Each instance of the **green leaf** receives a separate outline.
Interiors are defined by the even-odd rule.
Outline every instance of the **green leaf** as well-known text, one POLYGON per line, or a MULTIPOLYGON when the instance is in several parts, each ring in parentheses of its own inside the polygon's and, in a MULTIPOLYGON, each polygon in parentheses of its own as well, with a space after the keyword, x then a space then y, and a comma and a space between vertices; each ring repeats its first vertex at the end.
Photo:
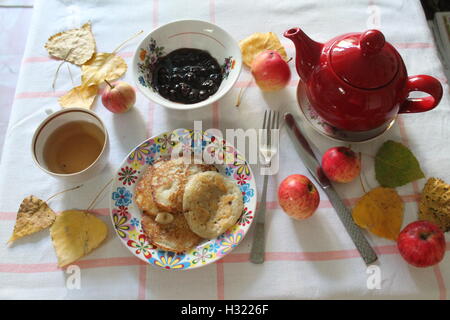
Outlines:
POLYGON ((381 186, 394 188, 425 177, 421 169, 418 161, 411 151, 401 143, 390 140, 384 143, 378 151, 375 158, 375 168, 376 178, 381 186))

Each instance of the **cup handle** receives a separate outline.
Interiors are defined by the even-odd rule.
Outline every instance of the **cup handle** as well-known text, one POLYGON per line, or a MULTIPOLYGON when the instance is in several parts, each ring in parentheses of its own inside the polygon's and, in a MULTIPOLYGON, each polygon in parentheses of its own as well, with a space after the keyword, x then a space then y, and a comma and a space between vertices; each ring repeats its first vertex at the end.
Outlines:
POLYGON ((442 97, 443 93, 443 89, 441 84, 436 78, 426 75, 417 75, 408 77, 407 88, 408 93, 414 91, 421 91, 429 94, 429 96, 418 98, 407 98, 402 104, 401 102, 399 113, 414 113, 425 112, 431 110, 436 107, 439 103, 442 97))

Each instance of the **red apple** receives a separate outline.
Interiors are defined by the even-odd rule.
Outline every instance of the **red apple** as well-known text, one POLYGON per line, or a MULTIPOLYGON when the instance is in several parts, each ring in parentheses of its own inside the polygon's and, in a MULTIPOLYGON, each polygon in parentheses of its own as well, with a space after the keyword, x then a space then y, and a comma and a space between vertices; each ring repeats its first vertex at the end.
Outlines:
POLYGON ((102 95, 102 102, 105 107, 110 111, 114 113, 123 113, 129 110, 135 103, 136 99, 136 95, 133 87, 127 83, 122 81, 119 81, 112 84, 105 80, 107 85, 102 95))
POLYGON ((252 62, 251 71, 260 89, 264 91, 275 91, 284 88, 289 82, 291 75, 290 69, 287 63, 277 51, 271 50, 266 50, 257 55, 252 62))
POLYGON ((440 262, 444 256, 446 247, 445 238, 442 230, 438 226, 431 222, 423 220, 425 221, 416 221, 406 226, 400 233, 397 240, 398 248, 402 257, 410 264, 417 267, 426 267, 434 265, 440 262))
POLYGON ((328 178, 333 181, 343 183, 347 183, 355 179, 360 173, 361 168, 361 164, 360 157, 353 151, 347 147, 333 147, 326 151, 322 158, 322 167, 323 171, 328 178))
POLYGON ((299 220, 308 218, 315 212, 318 207, 320 200, 319 194, 313 183, 305 176, 298 174, 293 174, 284 179, 279 186, 278 191, 278 201, 283 210, 291 217, 299 220))

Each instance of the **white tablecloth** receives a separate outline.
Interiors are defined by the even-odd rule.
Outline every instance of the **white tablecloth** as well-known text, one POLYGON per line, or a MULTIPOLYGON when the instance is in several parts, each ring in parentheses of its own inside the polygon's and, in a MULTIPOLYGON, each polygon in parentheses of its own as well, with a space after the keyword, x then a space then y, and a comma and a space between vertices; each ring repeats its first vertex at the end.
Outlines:
POLYGON ((0 140, 0 157, 3 147, 4 138, 7 128, 11 109, 14 99, 15 90, 25 46, 33 9, 29 6, 33 4, 31 0, 14 1, 0 1, 0 42, 1 46, 0 51, 0 140), (26 6, 24 7, 9 7, 11 6, 26 6))
MULTIPOLYGON (((91 21, 98 51, 111 51, 121 42, 142 29, 147 32, 158 26, 177 19, 192 18, 214 22, 228 31, 238 40, 254 32, 274 32, 280 37, 290 56, 294 55, 293 45, 281 35, 287 28, 299 26, 316 41, 324 41, 339 34, 378 27, 403 56, 409 74, 428 74, 445 81, 419 1, 279 1, 173 1, 61 1, 36 1, 5 143, 0 174, 0 299, 85 299, 92 298, 113 299, 211 299, 388 298, 447 299, 450 285, 450 257, 449 253, 438 266, 422 269, 411 267, 399 256, 395 243, 367 234, 379 255, 380 289, 369 289, 367 284, 370 274, 323 192, 320 207, 312 217, 304 221, 294 221, 282 212, 276 201, 276 188, 281 180, 293 173, 308 174, 284 129, 281 135, 280 172, 269 179, 268 201, 266 262, 261 265, 250 264, 249 257, 253 229, 233 252, 217 263, 186 272, 158 270, 138 260, 121 244, 114 231, 109 219, 109 192, 96 205, 95 212, 109 225, 109 234, 103 245, 77 263, 81 268, 81 289, 72 289, 65 284, 71 275, 57 267, 55 253, 47 230, 21 240, 9 249, 5 244, 11 234, 19 204, 26 195, 33 194, 43 199, 70 186, 48 176, 32 164, 30 145, 33 132, 46 115, 44 109, 59 109, 57 98, 73 86, 69 73, 65 67, 61 69, 55 91, 52 90, 52 81, 59 62, 48 57, 43 45, 50 35, 91 21)), ((294 90, 298 79, 292 62, 293 79, 287 89, 276 93, 264 94, 253 84, 246 90, 240 108, 234 107, 239 90, 252 78, 247 69, 243 71, 235 88, 217 104, 201 110, 190 112, 174 112, 154 104, 138 93, 136 107, 125 115, 113 115, 96 100, 94 109, 107 125, 111 138, 111 152, 109 166, 98 176, 86 182, 81 189, 61 195, 49 204, 57 211, 73 208, 84 209, 110 178, 128 152, 147 137, 175 128, 193 127, 193 120, 203 120, 203 128, 257 128, 261 126, 263 111, 267 108, 290 110, 298 115, 294 90)), ((353 146, 354 150, 373 155, 384 141, 391 139, 407 144, 418 158, 426 175, 439 177, 450 183, 450 123, 448 89, 446 83, 444 97, 438 109, 419 115, 401 115, 394 128, 381 138, 372 142, 353 146)), ((422 179, 397 189, 405 202, 405 225, 417 218, 417 196, 426 180, 422 179)), ((363 194, 359 182, 335 187, 350 206, 363 194)), ((371 157, 364 157, 363 168, 368 187, 377 187, 371 157)), ((308 136, 323 151, 336 144, 308 129, 308 136)), ((129 65, 139 38, 128 43, 120 52, 129 65)), ((79 81, 79 68, 71 67, 74 80, 79 81)), ((123 79, 132 83, 130 70, 123 79)), ((259 189, 262 179, 257 175, 259 189)))

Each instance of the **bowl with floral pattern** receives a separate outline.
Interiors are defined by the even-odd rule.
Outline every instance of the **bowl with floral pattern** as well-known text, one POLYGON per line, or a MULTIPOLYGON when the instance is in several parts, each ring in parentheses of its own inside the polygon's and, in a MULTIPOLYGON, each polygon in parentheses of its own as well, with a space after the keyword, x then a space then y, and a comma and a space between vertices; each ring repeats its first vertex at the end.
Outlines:
POLYGON ((248 231, 253 221, 257 202, 256 186, 253 173, 247 161, 241 153, 223 139, 207 133, 185 129, 178 129, 173 131, 163 133, 146 140, 134 148, 124 160, 114 176, 111 189, 110 204, 110 212, 112 223, 117 235, 121 241, 136 257, 157 268, 181 270, 193 269, 213 263, 228 254, 241 242, 248 231), (153 246, 149 241, 142 228, 141 221, 143 214, 136 204, 134 198, 136 184, 147 169, 158 160, 180 154, 191 156, 201 155, 209 163, 213 163, 220 173, 236 183, 242 193, 244 205, 244 210, 235 224, 215 239, 205 239, 193 248, 185 252, 177 253, 166 251, 153 246))
POLYGON ((135 52, 132 65, 132 71, 134 80, 138 88, 142 94, 154 102, 167 108, 183 110, 190 110, 200 108, 211 104, 217 101, 230 91, 237 80, 241 71, 242 63, 241 51, 237 42, 231 35, 221 28, 214 24, 208 22, 197 20, 178 20, 164 25, 150 32, 141 42, 135 52), (181 103, 172 101, 163 97, 154 87, 152 80, 152 74, 158 64, 158 60, 173 51, 182 48, 199 49, 208 52, 212 57, 216 59, 221 69, 222 81, 216 92, 204 100, 196 103, 181 103))

